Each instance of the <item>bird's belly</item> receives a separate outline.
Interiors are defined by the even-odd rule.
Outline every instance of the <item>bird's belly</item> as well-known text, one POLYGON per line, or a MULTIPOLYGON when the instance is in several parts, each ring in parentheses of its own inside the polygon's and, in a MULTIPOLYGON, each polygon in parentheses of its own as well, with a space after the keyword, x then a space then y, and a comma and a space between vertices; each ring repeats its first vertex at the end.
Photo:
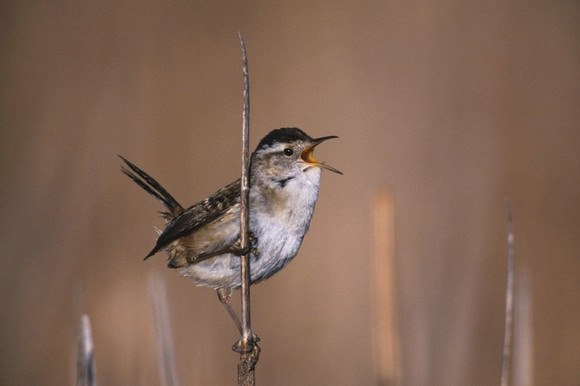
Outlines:
MULTIPOLYGON (((297 253, 302 241, 306 228, 302 232, 286 223, 274 220, 270 218, 256 214, 250 224, 250 228, 257 241, 255 247, 257 254, 251 253, 250 267, 252 284, 267 279, 285 266, 297 253)), ((241 287, 240 264, 240 257, 230 254, 224 254, 187 266, 180 271, 182 275, 189 278, 198 285, 216 288, 237 288, 241 287)))
POLYGON ((295 227, 288 223, 284 222, 275 221, 271 219, 263 219, 259 221, 260 226, 251 227, 257 240, 257 256, 252 255, 251 264, 251 276, 252 282, 257 282, 266 279, 284 267, 290 260, 296 256, 301 245, 306 229, 305 227, 295 227))

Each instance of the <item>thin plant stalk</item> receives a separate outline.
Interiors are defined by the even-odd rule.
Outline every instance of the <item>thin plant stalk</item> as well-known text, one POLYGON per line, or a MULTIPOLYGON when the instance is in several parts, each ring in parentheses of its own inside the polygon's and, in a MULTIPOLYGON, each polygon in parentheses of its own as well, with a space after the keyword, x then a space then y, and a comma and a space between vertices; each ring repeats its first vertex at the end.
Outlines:
MULTIPOLYGON (((243 88, 242 140, 242 158, 241 181, 241 210, 240 245, 242 250, 248 249, 249 245, 249 162, 249 124, 250 112, 249 77, 246 47, 241 32, 239 35, 242 52, 243 88)), ((241 266, 242 320, 242 337, 244 342, 248 342, 251 336, 250 289, 250 268, 249 255, 245 254, 241 256, 241 266)))
MULTIPOLYGON (((238 365, 238 385, 255 385, 255 366, 258 360, 259 348, 254 341, 251 324, 250 297, 250 263, 249 254, 247 253, 241 256, 241 303, 242 325, 242 336, 239 347, 240 359, 238 365)), ((249 246, 249 191, 250 187, 249 176, 249 157, 250 103, 249 76, 246 46, 241 33, 238 33, 240 41, 242 53, 243 93, 242 136, 242 159, 241 182, 241 203, 240 246, 242 250, 247 250, 249 246)))

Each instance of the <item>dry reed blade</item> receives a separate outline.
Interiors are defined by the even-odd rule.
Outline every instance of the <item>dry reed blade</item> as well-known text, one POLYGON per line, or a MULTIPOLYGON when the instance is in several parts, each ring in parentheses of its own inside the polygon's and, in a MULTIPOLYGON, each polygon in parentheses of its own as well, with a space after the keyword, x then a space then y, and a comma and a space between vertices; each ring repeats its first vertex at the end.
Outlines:
POLYGON ((92 336, 92 331, 89 317, 85 314, 81 315, 80 333, 78 342, 77 363, 77 373, 76 386, 97 386, 96 375, 96 367, 94 355, 94 348, 92 336))
POLYGON ((166 287, 160 272, 152 274, 149 278, 149 285, 148 287, 152 309, 158 367, 160 379, 160 384, 166 386, 177 386, 180 384, 177 376, 175 354, 168 301, 166 287))

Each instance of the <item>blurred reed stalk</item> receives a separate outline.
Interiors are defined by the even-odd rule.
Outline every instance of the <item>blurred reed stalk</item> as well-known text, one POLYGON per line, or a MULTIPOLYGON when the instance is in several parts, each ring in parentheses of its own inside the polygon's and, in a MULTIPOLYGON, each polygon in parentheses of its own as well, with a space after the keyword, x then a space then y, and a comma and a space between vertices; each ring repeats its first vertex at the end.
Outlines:
POLYGON ((514 313, 514 243, 513 220, 513 214, 510 200, 506 199, 507 218, 508 222, 507 239, 508 250, 507 259, 507 275, 506 298, 504 329, 504 337, 502 354, 501 377, 501 386, 508 386, 509 380, 512 351, 512 340, 514 313))
POLYGON ((397 322, 396 279, 396 239, 395 200, 393 195, 382 190, 374 197, 373 217, 374 231, 372 276, 373 312, 372 327, 375 381, 377 385, 401 385, 401 371, 399 345, 400 340, 397 322))
POLYGON ((516 385, 526 386, 533 385, 533 337, 532 314, 533 306, 532 301, 531 286, 528 271, 524 269, 519 269, 518 278, 515 289, 517 302, 515 303, 514 336, 513 375, 513 384, 516 385))
POLYGON ((168 301, 165 283, 160 272, 157 271, 150 275, 148 288, 152 309, 152 313, 154 328, 158 368, 160 380, 158 384, 166 386, 178 386, 180 383, 177 375, 175 354, 168 301))
POLYGON ((77 373, 76 386, 97 386, 96 375, 96 366, 94 356, 94 350, 90 320, 88 315, 84 314, 81 316, 80 333, 78 341, 77 364, 77 373))

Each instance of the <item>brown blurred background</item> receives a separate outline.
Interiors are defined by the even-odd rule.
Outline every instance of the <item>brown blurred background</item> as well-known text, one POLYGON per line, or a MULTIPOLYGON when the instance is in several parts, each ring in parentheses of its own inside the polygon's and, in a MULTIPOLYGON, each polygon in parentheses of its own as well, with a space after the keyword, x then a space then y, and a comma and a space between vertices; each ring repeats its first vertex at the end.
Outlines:
POLYGON ((372 354, 373 198, 383 188, 396 198, 396 282, 403 385, 494 385, 499 384, 506 266, 506 196, 512 199, 515 219, 517 284, 530 284, 527 305, 516 318, 527 332, 526 341, 515 345, 514 363, 533 370, 518 384, 580 385, 580 4, 576 1, 544 2, 320 2, 122 1, 3 1, 0 5, 0 222, 0 385, 57 385, 73 383, 75 347, 80 314, 87 312, 92 320, 99 382, 104 385, 159 384, 147 283, 151 271, 160 271, 167 283, 180 379, 187 385, 234 384, 237 356, 229 351, 238 334, 212 290, 195 287, 165 266, 162 254, 144 263, 142 258, 155 241, 154 227, 163 225, 156 213, 161 207, 119 172, 119 153, 157 177, 184 205, 197 201, 238 176, 241 114, 240 54, 236 31, 243 31, 249 50, 252 93, 252 145, 273 128, 298 125, 313 136, 340 135, 317 151, 317 156, 345 172, 343 177, 325 172, 315 217, 299 255, 281 274, 253 288, 253 322, 264 349, 256 376, 263 385, 375 385, 372 354))

